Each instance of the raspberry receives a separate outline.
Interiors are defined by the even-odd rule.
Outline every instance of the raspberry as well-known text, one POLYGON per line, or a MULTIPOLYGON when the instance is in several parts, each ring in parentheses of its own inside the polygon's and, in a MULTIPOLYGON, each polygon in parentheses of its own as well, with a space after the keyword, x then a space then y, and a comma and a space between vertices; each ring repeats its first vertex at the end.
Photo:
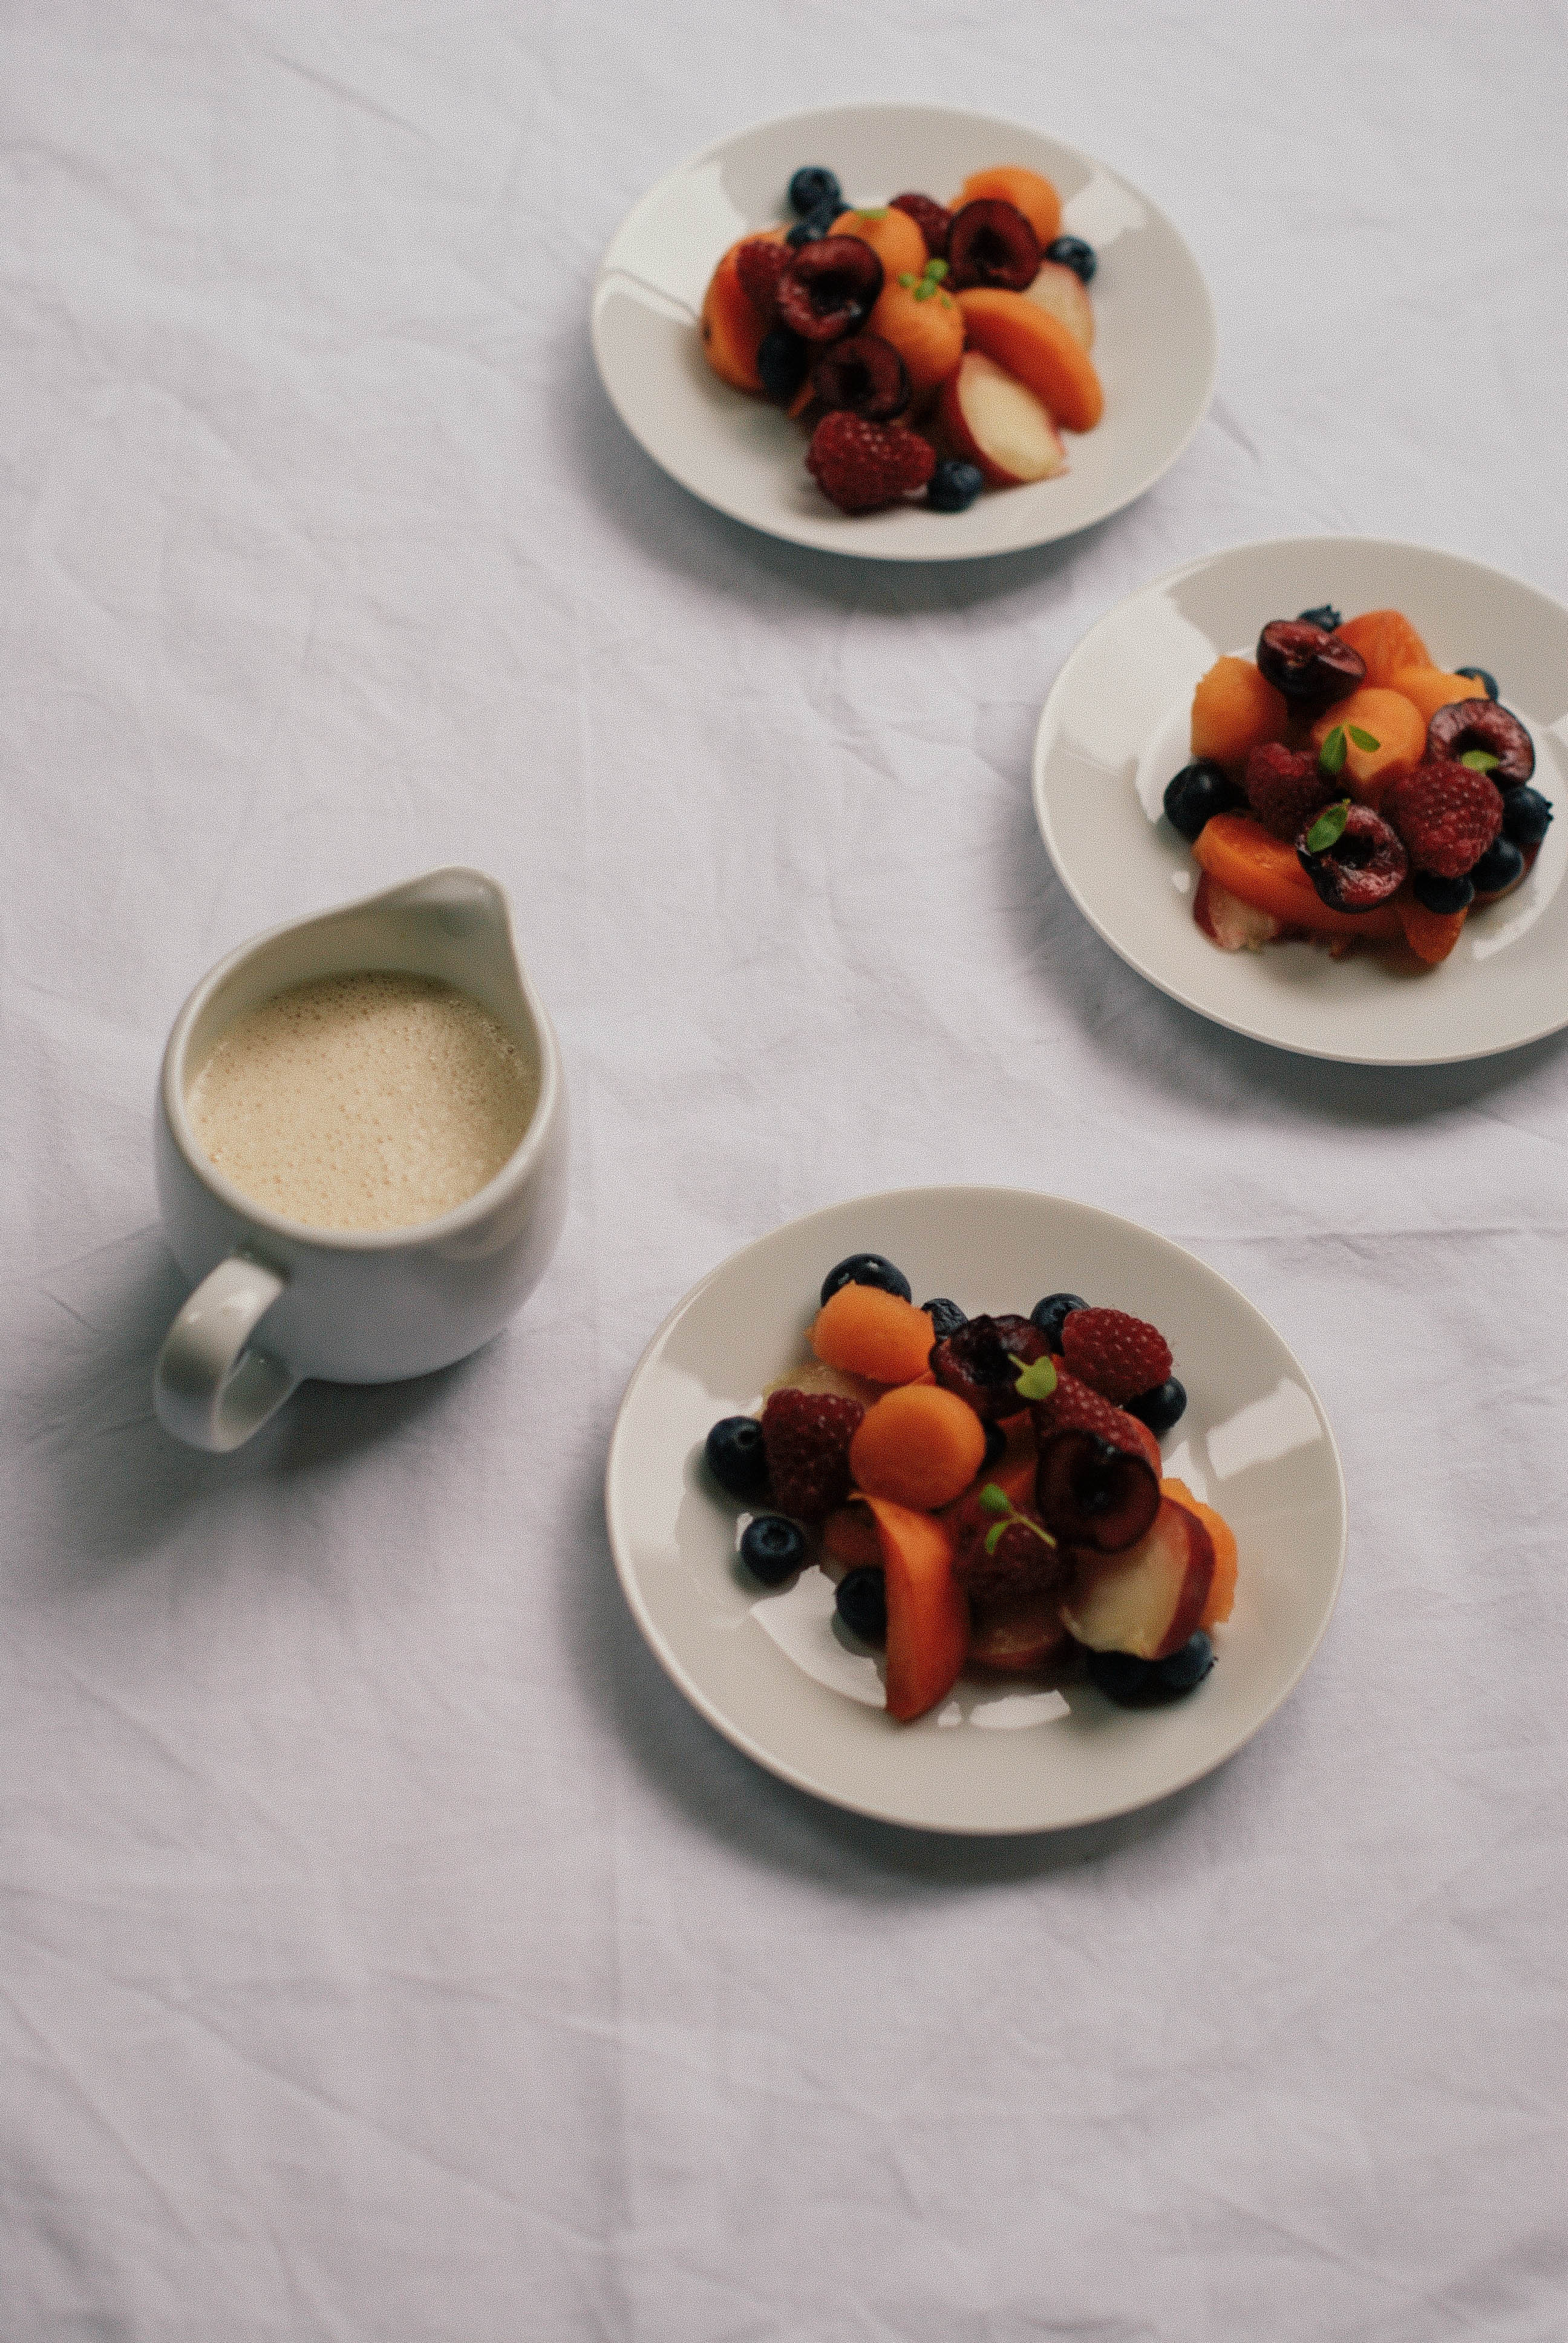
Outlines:
POLYGON ((1092 1307, 1070 1313, 1062 1327, 1062 1354, 1070 1374, 1117 1404, 1167 1381, 1171 1373, 1172 1356, 1169 1344, 1154 1326, 1114 1309, 1092 1307))
POLYGON ((1161 1451, 1153 1433, 1129 1414, 1074 1376, 1058 1370, 1057 1389, 1050 1398, 1036 1403, 1030 1411, 1038 1440, 1043 1440, 1050 1432, 1071 1429, 1088 1430, 1118 1449, 1146 1457, 1157 1473, 1161 1468, 1161 1451))
POLYGON ((780 1511, 803 1521, 818 1521, 848 1501, 852 1483, 849 1455, 850 1443, 866 1412, 859 1401, 789 1388, 776 1392, 769 1398, 760 1421, 773 1502, 780 1511))
POLYGON ((1295 752, 1275 742, 1255 746, 1248 756, 1244 779, 1245 792, 1251 811, 1263 827, 1280 839, 1292 840, 1336 794, 1334 784, 1321 774, 1316 758, 1309 752, 1295 752))
POLYGON ((954 1558, 954 1573, 967 1594, 980 1603, 1044 1595, 1062 1587, 1072 1573, 1070 1554, 1064 1547, 1038 1534, 1042 1524, 1032 1508, 1020 1512, 1004 1528, 989 1554, 985 1532, 993 1525, 986 1519, 978 1524, 974 1534, 965 1540, 954 1558))
POLYGON ((779 281, 793 256, 784 243, 756 238, 743 243, 736 256, 735 266, 742 287, 757 315, 765 324, 772 322, 779 281))
POLYGON ((1454 759, 1429 757, 1411 773, 1397 779, 1389 787, 1382 809, 1405 845, 1415 869, 1454 879, 1467 873, 1500 834, 1503 819, 1503 798, 1490 777, 1454 759))
POLYGON ((883 508, 924 487, 935 468, 935 452, 928 442, 902 425, 877 425, 839 409, 824 417, 816 428, 806 458, 807 468, 829 498, 842 511, 856 515, 883 508))

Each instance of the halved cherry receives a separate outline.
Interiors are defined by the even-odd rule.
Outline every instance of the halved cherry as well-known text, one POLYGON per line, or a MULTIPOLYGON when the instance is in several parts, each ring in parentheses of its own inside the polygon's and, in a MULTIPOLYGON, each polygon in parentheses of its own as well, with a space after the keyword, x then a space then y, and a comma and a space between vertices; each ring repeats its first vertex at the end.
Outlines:
POLYGON ((811 371, 812 387, 819 404, 827 411, 842 409, 870 421, 888 422, 901 415, 910 403, 910 385, 903 361, 894 346, 879 335, 859 332, 829 346, 816 360, 811 371))
POLYGON ((775 297, 778 320, 810 343, 829 343, 859 331, 881 291, 884 279, 882 262, 870 246, 859 236, 832 235, 800 246, 779 279, 775 297))
POLYGON ((954 1333, 933 1345, 930 1363, 939 1383, 965 1400, 985 1422, 994 1422, 1018 1413, 1027 1403, 1019 1397, 1016 1385, 1020 1364, 1027 1365, 1048 1353, 1047 1340, 1031 1320, 1014 1314, 972 1317, 954 1333))
POLYGON ((1160 1482, 1145 1458, 1113 1445, 1087 1430, 1072 1429, 1050 1433, 1040 1444, 1036 1473, 1036 1505, 1046 1528, 1067 1544, 1102 1553, 1116 1553, 1132 1545, 1147 1533, 1161 1506, 1160 1482))
POLYGON ((1289 700, 1327 703, 1345 697, 1366 681, 1365 663, 1358 652, 1338 636, 1308 622, 1279 619, 1263 627, 1256 649, 1256 663, 1260 673, 1289 700))
POLYGON ((1482 750, 1497 759, 1496 766, 1487 769, 1495 786, 1503 790, 1527 783, 1534 770, 1534 749, 1530 734, 1519 719, 1496 701, 1474 698, 1440 708, 1430 720, 1427 739, 1428 755, 1462 759, 1470 750, 1482 750))
POLYGON ((948 236, 949 284, 956 288, 990 287, 1021 292, 1028 288, 1040 270, 1041 256, 1039 240, 1030 222, 1015 206, 1000 198, 981 197, 963 206, 952 217, 948 236))

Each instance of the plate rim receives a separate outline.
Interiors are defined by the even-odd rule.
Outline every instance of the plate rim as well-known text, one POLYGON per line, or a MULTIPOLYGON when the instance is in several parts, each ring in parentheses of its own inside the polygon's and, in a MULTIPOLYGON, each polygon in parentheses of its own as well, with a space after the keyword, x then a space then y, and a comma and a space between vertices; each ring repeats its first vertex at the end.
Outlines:
POLYGON ((1218 379, 1220 354, 1218 315, 1211 289, 1187 239, 1161 206, 1111 165, 1046 130, 979 109, 928 101, 876 98, 789 111, 759 119, 698 150, 672 166, 638 196, 618 222, 600 256, 589 297, 589 331, 596 372, 615 415, 651 463, 696 500, 759 535, 836 558, 919 566, 1010 558, 1070 540, 1111 518, 1146 494, 1184 456, 1211 405, 1218 379), (612 387, 600 349, 599 294, 610 277, 633 274, 611 262, 611 255, 633 218, 671 182, 700 167, 739 142, 803 120, 866 113, 935 115, 1047 140, 1094 172, 1103 172, 1143 206, 1173 238, 1189 262, 1199 295, 1208 349, 1207 378, 1188 425, 1175 445, 1136 485, 1068 528, 1037 531, 1001 546, 975 548, 956 544, 931 552, 819 539, 806 524, 769 523, 749 517, 675 471, 649 447, 612 387))
POLYGON ((1547 589, 1471 555, 1408 539, 1324 531, 1296 536, 1248 538, 1187 559, 1130 590, 1101 614, 1068 652, 1041 707, 1031 753, 1030 788, 1036 824, 1056 875, 1081 918, 1125 965, 1160 991, 1207 1022, 1285 1053, 1322 1062, 1398 1071, 1474 1063, 1530 1047, 1568 1028, 1568 994, 1560 1013, 1530 1032, 1482 1046, 1411 1054, 1309 1044, 1267 1032, 1241 1016, 1232 1017, 1195 1000, 1138 957, 1135 948, 1111 934, 1088 905, 1057 850, 1045 799, 1048 730, 1075 663, 1101 631, 1141 599, 1241 555, 1331 545, 1455 563, 1550 605, 1568 628, 1568 606, 1547 589))
POLYGON ((987 1839, 1044 1835, 1106 1822, 1162 1804, 1228 1763, 1269 1724, 1293 1694, 1322 1645, 1342 1594, 1349 1551, 1349 1495, 1342 1457, 1328 1411, 1293 1349, 1262 1311, 1222 1272, 1162 1232, 1101 1206, 1047 1191, 989 1183, 934 1183, 842 1199, 779 1223, 737 1248, 696 1282, 668 1312, 642 1350, 623 1390, 607 1451, 602 1490, 607 1533, 618 1582, 644 1643, 677 1690, 719 1735, 773 1776, 831 1806, 872 1820, 943 1836, 987 1839), (615 1483, 621 1450, 637 1392, 671 1331, 718 1280, 775 1240, 831 1216, 916 1199, 957 1206, 964 1200, 999 1198, 1072 1209, 1110 1226, 1151 1239, 1206 1278, 1212 1279, 1264 1327, 1283 1350, 1314 1405, 1324 1432, 1338 1510, 1338 1551, 1322 1611, 1299 1661, 1266 1710, 1232 1740, 1147 1796, 1118 1797, 1064 1821, 995 1823, 934 1821, 894 1811, 822 1785, 794 1765, 778 1758, 694 1683, 663 1638, 638 1586, 629 1555, 630 1538, 618 1518, 615 1483))

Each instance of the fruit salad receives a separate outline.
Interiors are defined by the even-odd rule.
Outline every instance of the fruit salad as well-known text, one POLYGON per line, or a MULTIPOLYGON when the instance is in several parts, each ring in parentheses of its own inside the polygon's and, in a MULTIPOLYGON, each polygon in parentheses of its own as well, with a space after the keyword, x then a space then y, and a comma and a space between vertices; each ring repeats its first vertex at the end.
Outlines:
POLYGON ((1088 432, 1100 421, 1104 395, 1091 357, 1095 320, 1088 291, 1097 257, 1083 239, 1060 234, 1061 202, 1050 180, 1020 166, 1000 166, 972 174, 949 206, 913 191, 875 206, 848 206, 833 172, 812 165, 796 171, 788 190, 794 218, 746 237, 724 253, 708 287, 699 325, 707 361, 732 388, 779 404, 809 430, 806 468, 825 496, 849 515, 879 510, 922 492, 930 509, 963 511, 984 488, 1047 479, 1068 468, 1061 431, 1088 432))
POLYGON ((1237 1577, 1237 1542, 1222 1518, 1162 1470, 1159 1435, 1175 1426, 1187 1404, 1168 1343, 1153 1324, 1064 1292, 1047 1296, 1028 1314, 968 1315, 945 1297, 915 1306, 908 1279, 882 1256, 859 1252, 829 1272, 809 1339, 811 1356, 772 1386, 759 1414, 725 1417, 707 1435, 706 1465, 721 1490, 751 1511, 738 1542, 741 1564, 769 1587, 816 1565, 835 1580, 839 1627, 857 1646, 884 1649, 886 1709, 911 1721, 942 1703, 961 1674, 1064 1682, 1086 1675, 1119 1704, 1152 1707, 1191 1694, 1214 1664, 1213 1633, 1230 1616, 1237 1577))
POLYGON ((1376 609, 1348 619, 1327 605, 1263 626, 1253 659, 1221 657, 1197 684, 1191 719, 1193 759, 1166 787, 1163 809, 1201 867, 1193 910, 1197 924, 1221 949, 1234 950, 1284 940, 1322 940, 1338 956, 1359 942, 1402 947, 1429 967, 1452 953, 1468 915, 1513 890, 1531 869, 1552 819, 1552 803, 1532 785, 1535 750, 1527 727, 1498 700, 1496 679, 1483 668, 1438 669, 1412 623, 1397 609, 1376 609))

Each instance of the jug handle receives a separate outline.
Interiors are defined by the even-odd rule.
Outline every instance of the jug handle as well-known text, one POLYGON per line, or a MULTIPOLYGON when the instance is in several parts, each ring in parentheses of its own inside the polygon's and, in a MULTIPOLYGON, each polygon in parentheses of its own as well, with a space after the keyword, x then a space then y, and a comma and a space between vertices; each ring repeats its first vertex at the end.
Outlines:
POLYGON ((284 1290, 286 1280, 263 1264, 237 1252, 214 1268, 187 1300, 173 1322, 159 1355, 154 1377, 154 1400, 158 1418, 167 1431, 194 1447, 224 1453, 240 1446, 285 1403, 301 1378, 280 1361, 248 1344, 253 1331, 284 1290))

